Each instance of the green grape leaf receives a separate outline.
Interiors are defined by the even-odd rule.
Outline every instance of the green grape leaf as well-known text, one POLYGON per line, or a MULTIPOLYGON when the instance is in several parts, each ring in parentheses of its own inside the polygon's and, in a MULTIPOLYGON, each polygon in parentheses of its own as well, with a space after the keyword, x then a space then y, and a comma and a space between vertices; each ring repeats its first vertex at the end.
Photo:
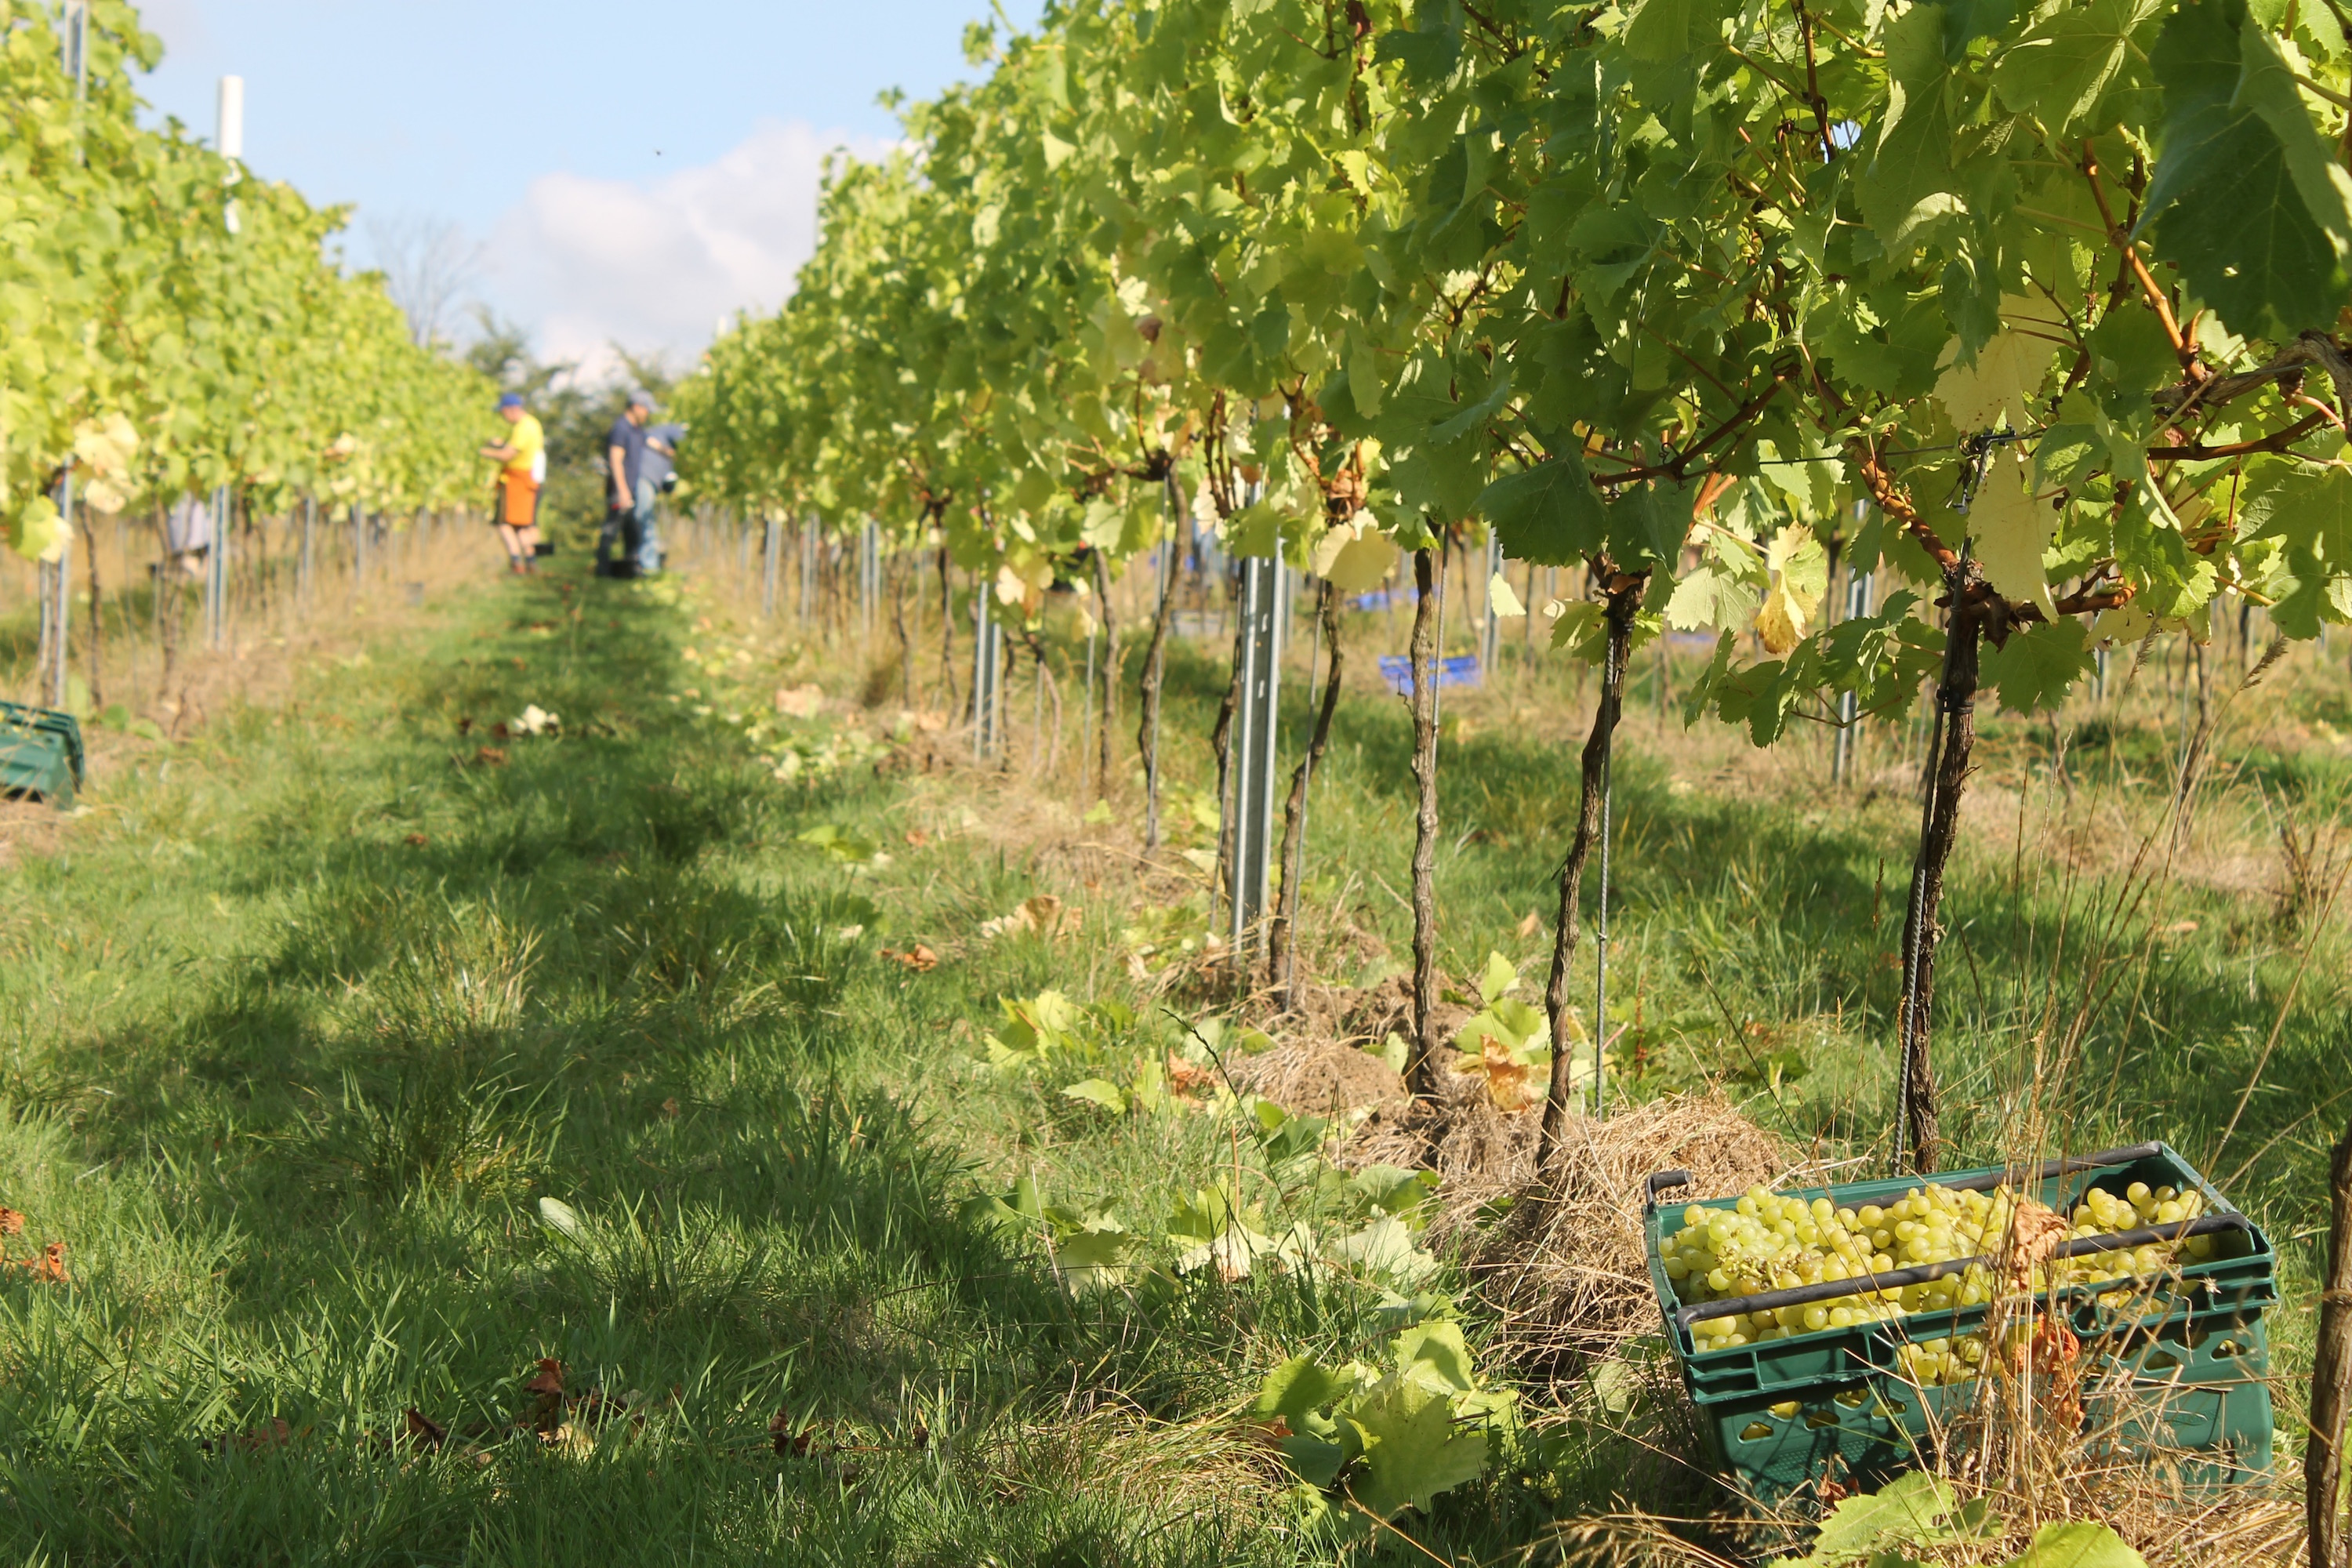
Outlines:
POLYGON ((1917 5, 1886 26, 1888 58, 1896 79, 1873 154, 1857 190, 1864 216, 1890 254, 1905 254, 1923 228, 1939 219, 1966 211, 1950 160, 1958 131, 1950 100, 1951 71, 1939 52, 1925 47, 1942 37, 1945 6, 1917 5))
POLYGON ((1399 1334, 1393 1348, 1399 1374, 1416 1380, 1433 1392, 1452 1394, 1471 1392, 1477 1386, 1471 1356, 1459 1322, 1439 1321, 1409 1327, 1399 1334))
POLYGON ((1128 1109, 1128 1098, 1117 1085, 1101 1079, 1088 1079, 1066 1086, 1060 1092, 1063 1097, 1094 1103, 1116 1114, 1124 1114, 1128 1109))
POLYGON ((2124 393, 2143 393, 2179 379, 2181 364, 2152 309, 2136 299, 2109 310, 2086 339, 2107 380, 2124 393))
POLYGON ((1413 1243, 1412 1228, 1397 1217, 1383 1215, 1369 1222, 1362 1229, 1328 1243, 1323 1253, 1331 1261, 1386 1280, 1400 1289, 1412 1289, 1436 1272, 1438 1265, 1434 1257, 1413 1243))
POLYGON ((1910 1471, 1875 1492, 1842 1500, 1823 1521, 1811 1554, 1813 1562, 1828 1563, 1862 1556, 1881 1546, 1931 1536, 1957 1509, 1959 1501, 1949 1483, 1925 1471, 1910 1471))
POLYGON ((2120 1538, 2110 1525, 2099 1521, 2077 1521, 2048 1524, 2039 1531, 2026 1552, 2012 1560, 2007 1568, 2148 1568, 2143 1556, 2120 1538))
POLYGON ((1491 952, 1479 979, 1477 988, 1482 1003, 1490 1005, 1505 995, 1518 984, 1517 968, 1508 958, 1497 952, 1491 952))
POLYGON ((2002 103, 2013 112, 2037 114, 2054 134, 2063 136, 2090 113, 2125 60, 2133 33, 2159 8, 2152 0, 2093 0, 2084 7, 2060 9, 2032 27, 2002 53, 1993 71, 1993 86, 2002 103))
POLYGON ((2060 423, 2046 427, 2036 446, 2035 461, 2036 484, 2042 489, 2071 486, 2095 470, 2106 454, 2105 439, 2094 426, 2074 423, 2060 423))
POLYGON ((1475 510, 1493 523, 1509 557, 1545 565, 1577 564, 1602 547, 1607 523, 1603 503, 1591 482, 1581 456, 1571 448, 1529 468, 1493 480, 1478 497, 1475 510))
POLYGON ((2250 468, 2239 502, 2240 529, 2247 538, 2278 538, 2312 553, 2339 571, 2352 570, 2352 474, 2334 466, 2317 468, 2284 461, 2267 461, 2250 468))
POLYGON ((2277 49, 2239 0, 2189 0, 2168 17, 2149 55, 2166 114, 2140 225, 2155 224, 2157 254, 2177 264, 2190 286, 2235 331, 2288 334, 2331 321, 2352 292, 2341 255, 2352 239, 2352 186, 2308 112, 2277 49))
POLYGON ((1425 1509, 1435 1495, 1478 1479, 1486 1469, 1488 1440, 1485 1431, 1454 1432, 1451 1400, 1403 1377, 1391 1376, 1353 1405, 1347 1415, 1363 1447, 1367 1474, 1352 1487, 1356 1501, 1378 1517, 1388 1519, 1408 1508, 1425 1509))
POLYGON ((1139 1244, 1139 1238, 1117 1226, 1116 1222, 1098 1223, 1058 1237, 1054 1247, 1054 1260, 1066 1284, 1074 1294, 1082 1295, 1126 1283, 1132 1272, 1129 1260, 1139 1244))
POLYGON ((1253 1410, 1262 1420, 1282 1415, 1294 1427, 1305 1427, 1312 1413, 1327 1406, 1357 1385, 1355 1378, 1343 1369, 1336 1371, 1323 1367, 1310 1355, 1304 1354, 1288 1359, 1270 1371, 1264 1379, 1253 1410))
POLYGON ((1628 55, 1636 59, 1652 62, 1671 62, 1713 38, 1721 23, 1722 12, 1717 0, 1641 0, 1625 28, 1622 40, 1628 55))
POLYGON ((1663 617, 1669 627, 1685 631, 1744 629, 1751 623, 1773 582, 1763 553, 1746 542, 1721 531, 1708 531, 1699 563, 1681 575, 1665 607, 1663 617))
POLYGON ((2069 688, 2089 667, 2085 631, 2080 620, 2067 619, 2032 625, 2012 633, 2002 647, 1983 649, 1979 684, 1997 692, 2001 708, 2022 714, 2062 705, 2069 688))
POLYGON ((2056 611, 2047 583, 2043 562, 2059 516, 2032 493, 2023 463, 1995 452, 1966 519, 1973 556, 1990 584, 2008 600, 2035 605, 2046 617, 2055 618, 2056 611))

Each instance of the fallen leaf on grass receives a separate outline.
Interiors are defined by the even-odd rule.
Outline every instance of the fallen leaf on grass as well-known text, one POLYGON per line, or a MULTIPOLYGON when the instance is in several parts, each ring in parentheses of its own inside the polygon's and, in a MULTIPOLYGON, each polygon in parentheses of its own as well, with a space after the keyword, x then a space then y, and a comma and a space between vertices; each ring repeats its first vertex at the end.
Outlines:
POLYGON ((910 847, 919 848, 927 846, 929 841, 929 834, 919 828, 910 828, 904 833, 904 842, 910 847))
POLYGON ((813 719, 823 710, 825 699, 822 689, 814 684, 804 684, 797 687, 777 689, 774 697, 775 710, 781 715, 800 720, 813 719))
POLYGON ((473 760, 476 764, 496 767, 507 765, 509 759, 507 752, 500 747, 484 746, 478 749, 473 760))
POLYGON ((542 1404, 551 1400, 561 1400, 564 1393, 564 1366, 561 1361, 551 1358, 541 1358, 538 1362, 539 1372, 525 1385, 525 1391, 539 1396, 542 1404))
POLYGON ((1533 937, 1541 930, 1541 919, 1537 911, 1531 910, 1517 927, 1517 934, 1523 939, 1533 937))
POLYGON ((21 1234, 26 1224, 24 1214, 0 1205, 0 1236, 21 1234))
POLYGON ((1189 1060, 1171 1050, 1167 1058, 1169 1087, 1172 1095, 1180 1099, 1187 1099, 1213 1088, 1217 1078, 1213 1069, 1189 1060))
POLYGON ((895 962, 917 973, 925 973, 936 968, 940 961, 937 954, 925 944, 919 942, 908 951, 901 952, 886 947, 880 950, 880 955, 886 959, 895 962))
POLYGON ((1041 894, 1028 899, 1011 914, 984 921, 978 930, 982 940, 992 940, 1001 935, 1033 932, 1050 940, 1076 932, 1083 920, 1083 910, 1066 905, 1055 895, 1041 894))
POLYGON ((462 737, 470 733, 474 727, 475 721, 469 714, 459 717, 456 723, 457 731, 462 737))
POLYGON ((64 1261, 66 1247, 64 1243, 53 1241, 46 1244, 39 1256, 12 1261, 18 1267, 27 1270, 33 1279, 52 1283, 68 1283, 72 1279, 64 1261))
POLYGON ((207 1453, 225 1451, 232 1447, 246 1452, 256 1452, 287 1445, 294 1435, 289 1424, 281 1416, 261 1426, 223 1437, 203 1439, 198 1446, 207 1453))
POLYGON ((1532 1100, 1532 1065, 1517 1059, 1509 1047, 1491 1035, 1481 1035, 1479 1059, 1463 1070, 1486 1077, 1491 1100, 1497 1109, 1508 1112, 1525 1109, 1532 1100))
POLYGON ((404 1419, 405 1438, 414 1446, 431 1450, 438 1450, 446 1445, 448 1436, 447 1428, 412 1407, 405 1411, 404 1419))
POLYGON ((422 847, 426 846, 429 841, 425 834, 413 832, 405 836, 404 841, 410 847, 422 847))

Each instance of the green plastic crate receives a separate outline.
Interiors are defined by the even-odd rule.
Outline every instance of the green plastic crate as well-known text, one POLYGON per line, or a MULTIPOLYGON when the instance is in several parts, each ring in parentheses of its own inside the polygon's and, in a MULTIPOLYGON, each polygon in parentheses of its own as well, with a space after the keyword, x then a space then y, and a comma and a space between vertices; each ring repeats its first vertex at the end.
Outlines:
MULTIPOLYGON (((1732 1207, 1739 1196, 1658 1203, 1657 1194, 1679 1172, 1654 1177, 1644 1231, 1649 1264, 1672 1347, 1716 1468, 1759 1498, 1778 1499, 1828 1478, 1873 1484, 1914 1465, 1935 1433, 1968 1411, 1990 1386, 1983 1378, 1921 1389, 1898 1372, 1902 1346, 1981 1330, 1990 1309, 1983 1303, 1807 1333, 1763 1343, 1698 1352, 1660 1258, 1660 1241, 1687 1206, 1732 1207)), ((2085 1430, 2113 1433, 2123 1447, 2193 1453, 2184 1478, 2196 1485, 2248 1481, 2271 1468, 2273 1436, 2265 1311, 2277 1302, 2274 1253, 2260 1229, 2239 1215, 2240 1229, 2218 1232, 2213 1258, 2188 1264, 2126 1312, 2101 1306, 2095 1297, 2116 1288, 2072 1288, 2059 1305, 2084 1345, 2085 1430)), ((2134 1181, 2200 1192, 2209 1215, 2240 1215, 2178 1152, 2160 1143, 2104 1152, 2018 1174, 1994 1167, 1799 1190, 1848 1207, 1893 1199, 1930 1180, 1949 1186, 1990 1188, 2008 1177, 2063 1214, 2095 1185, 2120 1195, 2134 1181)))
POLYGON ((0 795, 37 795, 61 809, 72 808, 85 773, 85 758, 78 721, 68 713, 0 701, 0 795))

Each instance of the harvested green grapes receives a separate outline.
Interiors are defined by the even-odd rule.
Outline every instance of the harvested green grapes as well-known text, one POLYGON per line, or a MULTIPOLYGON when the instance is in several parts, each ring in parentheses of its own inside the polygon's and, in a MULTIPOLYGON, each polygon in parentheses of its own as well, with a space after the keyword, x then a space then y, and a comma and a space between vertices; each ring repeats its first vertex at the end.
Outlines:
MULTIPOLYGON (((1912 1189, 1891 1204, 1840 1207, 1826 1197, 1805 1198, 1753 1188, 1731 1208, 1685 1207, 1681 1228, 1661 1241, 1662 1265, 1678 1297, 1688 1304, 1827 1282, 1855 1280, 1854 1293, 1800 1306, 1702 1320, 1691 1325, 1697 1351, 1717 1350, 1987 1301, 1996 1284, 1991 1269, 1980 1264, 1926 1283, 1874 1289, 1870 1279, 1900 1269, 1999 1253, 2018 1206, 2014 1193, 1954 1190, 1932 1183, 1912 1189)), ((2121 1197, 2094 1187, 2071 1216, 2068 1240, 2196 1218, 2204 1210, 2200 1194, 2134 1183, 2121 1197)), ((2182 1256, 2198 1261, 2211 1256, 2212 1238, 2200 1236, 2178 1244, 2155 1245, 2040 1264, 2032 1270, 2033 1289, 2159 1274, 2182 1256)), ((1906 1347, 1919 1380, 1952 1382, 1972 1374, 1982 1355, 1981 1342, 1934 1341, 1906 1347)))

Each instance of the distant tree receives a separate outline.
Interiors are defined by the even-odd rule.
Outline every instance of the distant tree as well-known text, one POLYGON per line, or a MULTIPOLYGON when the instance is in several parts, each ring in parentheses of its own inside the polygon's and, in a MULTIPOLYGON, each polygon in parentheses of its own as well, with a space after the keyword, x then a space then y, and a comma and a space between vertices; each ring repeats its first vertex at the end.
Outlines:
POLYGON ((486 248, 452 222, 412 216, 394 218, 371 218, 364 226, 388 291, 408 320, 412 341, 422 348, 446 342, 444 328, 460 296, 478 279, 486 248))

